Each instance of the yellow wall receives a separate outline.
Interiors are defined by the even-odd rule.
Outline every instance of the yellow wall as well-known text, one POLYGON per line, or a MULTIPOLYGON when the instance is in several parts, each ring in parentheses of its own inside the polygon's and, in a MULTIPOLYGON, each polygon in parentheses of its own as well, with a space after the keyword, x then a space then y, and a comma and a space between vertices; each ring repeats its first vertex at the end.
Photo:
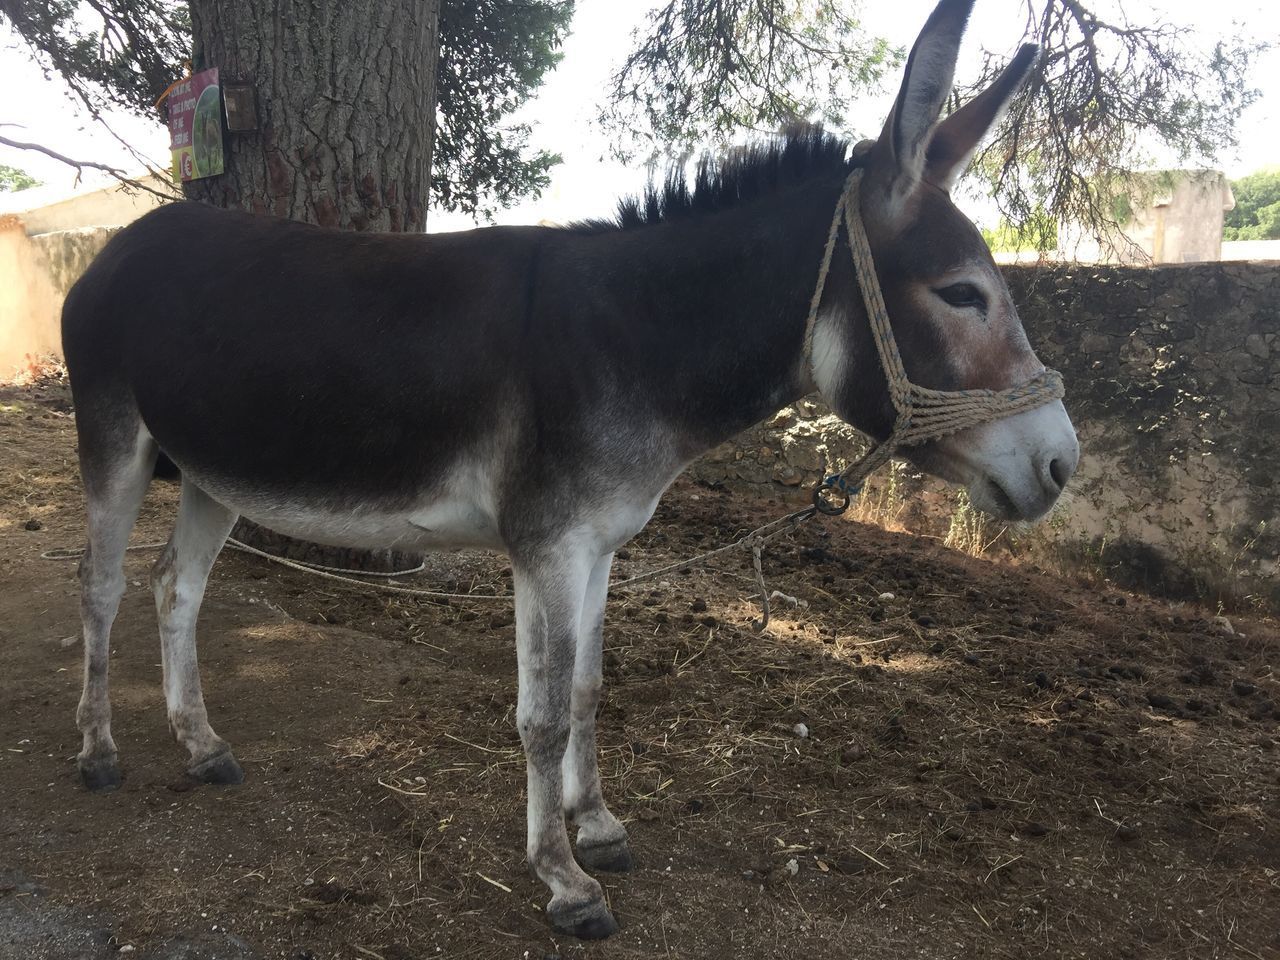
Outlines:
MULTIPOLYGON (((120 185, 70 196, 51 194, 47 189, 35 188, 4 196, 6 213, 0 213, 0 381, 8 380, 39 358, 61 355, 60 322, 62 303, 68 290, 114 233, 164 201, 153 194, 139 191, 126 192, 120 185)), ((163 191, 163 182, 150 177, 143 180, 163 191)))
POLYGON ((57 321, 62 298, 56 294, 39 250, 32 244, 19 220, 11 216, 0 217, 0 380, 9 379, 31 359, 60 352, 60 336, 57 321))

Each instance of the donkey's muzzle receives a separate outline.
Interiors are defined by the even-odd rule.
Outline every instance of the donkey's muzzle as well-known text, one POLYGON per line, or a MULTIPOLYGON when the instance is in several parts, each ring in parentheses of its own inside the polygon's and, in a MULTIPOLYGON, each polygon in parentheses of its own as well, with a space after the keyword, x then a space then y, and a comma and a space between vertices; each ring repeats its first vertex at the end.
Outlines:
POLYGON ((963 436, 965 449, 962 456, 969 469, 967 483, 971 502, 979 509, 1001 519, 1013 521, 1035 521, 1047 514, 1057 501, 1076 469, 1079 461, 1079 447, 1075 431, 1061 402, 1054 402, 975 429, 963 436))

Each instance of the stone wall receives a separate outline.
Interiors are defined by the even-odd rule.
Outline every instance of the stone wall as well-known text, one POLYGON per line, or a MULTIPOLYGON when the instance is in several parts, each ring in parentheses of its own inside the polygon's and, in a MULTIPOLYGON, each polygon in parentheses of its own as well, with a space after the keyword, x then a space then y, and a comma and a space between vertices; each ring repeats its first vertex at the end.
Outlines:
MULTIPOLYGON (((1280 608, 1280 263, 1215 263, 1142 268, 1061 265, 1008 267, 1004 270, 1031 340, 1044 362, 1064 372, 1068 406, 1082 441, 1082 463, 1061 506, 1036 531, 987 529, 987 535, 1018 552, 1092 571, 1116 582, 1172 595, 1280 608)), ((806 400, 718 449, 690 469, 703 481, 804 494, 828 467, 846 461, 862 448, 857 436, 819 404, 806 400)), ((899 469, 880 476, 868 495, 887 509, 878 518, 940 537, 954 532, 964 501, 938 483, 899 469), (887 501, 885 483, 895 487, 887 501)))

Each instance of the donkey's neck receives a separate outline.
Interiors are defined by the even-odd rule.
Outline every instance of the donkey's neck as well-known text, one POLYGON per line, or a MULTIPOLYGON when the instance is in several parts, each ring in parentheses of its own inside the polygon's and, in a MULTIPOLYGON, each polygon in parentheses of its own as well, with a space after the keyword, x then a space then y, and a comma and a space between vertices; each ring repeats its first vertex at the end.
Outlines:
POLYGON ((841 179, 823 178, 744 205, 621 232, 600 243, 596 254, 610 262, 597 264, 619 311, 610 321, 618 361, 634 371, 654 413, 674 429, 683 459, 693 458, 792 402, 812 388, 803 349, 806 320, 830 220, 842 186, 841 179))

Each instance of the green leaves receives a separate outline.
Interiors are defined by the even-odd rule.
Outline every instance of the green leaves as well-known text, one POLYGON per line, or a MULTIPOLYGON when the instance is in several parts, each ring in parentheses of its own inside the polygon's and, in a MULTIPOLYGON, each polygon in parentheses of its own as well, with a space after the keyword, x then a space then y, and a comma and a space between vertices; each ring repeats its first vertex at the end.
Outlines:
POLYGON ((1280 239, 1280 168, 1272 168, 1256 172, 1230 183, 1235 200, 1235 207, 1226 214, 1224 226, 1224 241, 1280 239))
POLYGON ((20 169, 0 164, 0 192, 15 192, 39 185, 39 181, 20 169))
POLYGON ((507 118, 535 92, 545 74, 559 62, 561 45, 568 33, 574 7, 572 0, 443 0, 440 17, 441 50, 437 75, 437 125, 432 174, 431 204, 434 208, 485 216, 526 196, 537 195, 549 183, 549 170, 562 159, 557 153, 528 151, 529 126, 509 123, 507 118))
POLYGON ((1058 242, 1057 224, 1040 206, 1024 221, 1016 225, 1002 217, 994 230, 983 229, 981 233, 989 249, 995 252, 1009 252, 1030 251, 1043 252, 1056 249, 1058 242))

